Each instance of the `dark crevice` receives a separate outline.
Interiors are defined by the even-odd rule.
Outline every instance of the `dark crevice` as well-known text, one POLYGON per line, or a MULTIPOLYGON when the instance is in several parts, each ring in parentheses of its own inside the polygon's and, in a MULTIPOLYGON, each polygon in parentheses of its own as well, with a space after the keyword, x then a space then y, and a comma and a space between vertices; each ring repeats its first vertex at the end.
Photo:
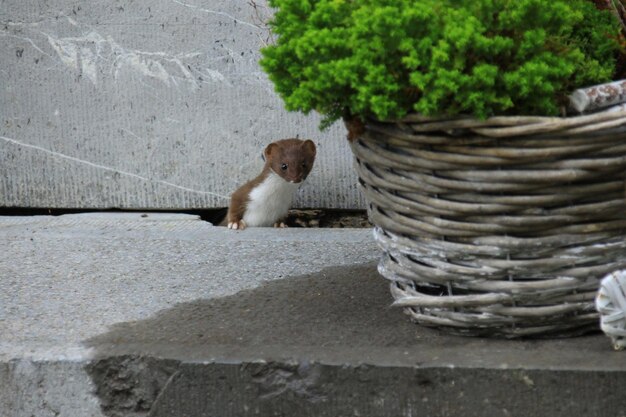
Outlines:
MULTIPOLYGON (((290 210, 287 220, 288 227, 325 228, 366 228, 371 226, 365 210, 349 209, 328 209, 300 208, 290 210)), ((196 215, 203 221, 218 225, 226 216, 227 208, 194 209, 176 210, 148 210, 109 208, 95 209, 38 208, 15 207, 0 207, 0 216, 58 216, 68 214, 109 212, 113 213, 126 212, 149 213, 176 213, 196 215)))

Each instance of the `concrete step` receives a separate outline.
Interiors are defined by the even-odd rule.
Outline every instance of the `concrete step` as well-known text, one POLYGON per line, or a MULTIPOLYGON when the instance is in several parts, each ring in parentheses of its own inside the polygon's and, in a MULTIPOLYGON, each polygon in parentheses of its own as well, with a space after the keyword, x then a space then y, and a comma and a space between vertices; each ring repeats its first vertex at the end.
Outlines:
POLYGON ((212 226, 194 216, 173 214, 111 213, 103 214, 0 218, 0 378, 0 416, 286 416, 373 416, 589 416, 626 417, 626 361, 622 353, 613 352, 608 339, 599 334, 571 339, 514 341, 456 337, 414 325, 398 310, 389 307, 391 300, 386 281, 377 274, 375 264, 379 253, 368 229, 252 229, 234 231, 212 226))

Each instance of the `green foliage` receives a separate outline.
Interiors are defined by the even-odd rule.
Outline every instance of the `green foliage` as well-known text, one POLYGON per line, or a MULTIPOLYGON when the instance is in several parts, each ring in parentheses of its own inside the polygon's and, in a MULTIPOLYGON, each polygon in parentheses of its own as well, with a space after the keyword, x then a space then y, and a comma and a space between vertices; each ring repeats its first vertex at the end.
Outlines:
POLYGON ((261 63, 289 110, 308 112, 315 110, 324 115, 326 126, 342 116, 374 117, 382 120, 401 117, 412 110, 426 115, 445 115, 468 114, 483 118, 496 114, 557 114, 567 94, 574 88, 610 80, 614 72, 619 26, 611 12, 598 10, 587 0, 270 0, 270 5, 277 9, 271 25, 278 42, 263 49, 261 63))

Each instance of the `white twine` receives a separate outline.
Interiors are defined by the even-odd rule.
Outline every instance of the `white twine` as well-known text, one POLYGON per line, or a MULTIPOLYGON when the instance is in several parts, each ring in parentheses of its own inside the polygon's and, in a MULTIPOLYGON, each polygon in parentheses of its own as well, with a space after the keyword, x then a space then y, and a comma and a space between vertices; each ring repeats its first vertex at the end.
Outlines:
POLYGON ((602 281, 596 299, 596 308, 600 314, 600 322, 602 331, 611 338, 613 345, 616 350, 622 350, 626 348, 626 270, 614 272, 606 276, 602 281))

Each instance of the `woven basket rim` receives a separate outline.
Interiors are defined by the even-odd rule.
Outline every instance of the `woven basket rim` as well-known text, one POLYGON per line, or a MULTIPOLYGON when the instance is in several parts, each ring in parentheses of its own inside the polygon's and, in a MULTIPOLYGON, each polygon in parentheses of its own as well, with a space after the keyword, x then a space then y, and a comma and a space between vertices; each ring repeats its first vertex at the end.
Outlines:
POLYGON ((522 115, 504 116, 493 116, 483 120, 472 116, 438 116, 430 117, 415 113, 411 113, 402 118, 386 120, 368 119, 365 124, 369 126, 382 125, 392 125, 409 126, 414 133, 429 133, 441 131, 460 130, 467 130, 483 136, 494 138, 546 134, 565 134, 573 136, 618 128, 626 125, 626 105, 617 105, 604 110, 589 114, 565 116, 526 116, 522 115))

